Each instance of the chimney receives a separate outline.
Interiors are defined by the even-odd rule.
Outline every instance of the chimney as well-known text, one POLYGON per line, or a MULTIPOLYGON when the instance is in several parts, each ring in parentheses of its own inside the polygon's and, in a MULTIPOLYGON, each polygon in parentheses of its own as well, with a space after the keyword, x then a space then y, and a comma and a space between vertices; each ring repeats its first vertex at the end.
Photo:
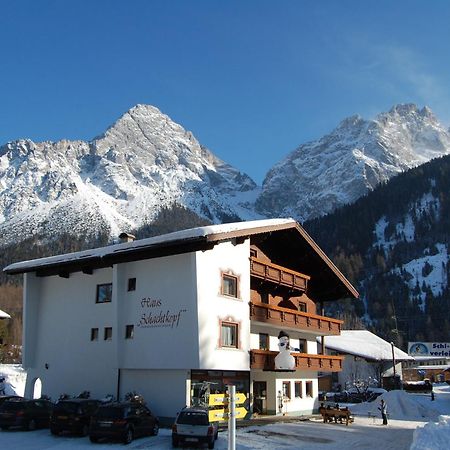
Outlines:
POLYGON ((127 233, 124 232, 119 235, 119 239, 120 243, 125 243, 132 242, 136 239, 134 235, 127 233))

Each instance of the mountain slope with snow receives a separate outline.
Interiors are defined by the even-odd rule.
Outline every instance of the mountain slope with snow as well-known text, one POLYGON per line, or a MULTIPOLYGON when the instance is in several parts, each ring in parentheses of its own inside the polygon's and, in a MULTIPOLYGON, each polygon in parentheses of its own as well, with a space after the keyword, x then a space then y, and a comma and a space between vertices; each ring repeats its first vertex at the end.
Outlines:
POLYGON ((225 163, 200 144, 193 135, 153 106, 137 105, 126 113, 101 136, 89 142, 80 141, 36 142, 29 140, 18 140, 0 147, 0 245, 10 244, 32 236, 54 237, 61 233, 95 236, 101 233, 113 237, 152 221, 160 210, 176 203, 215 223, 273 217, 293 217, 300 221, 324 215, 345 204, 351 203, 381 183, 410 168, 450 152, 450 136, 427 107, 419 109, 414 105, 399 105, 369 121, 356 116, 346 119, 332 132, 317 141, 302 145, 269 171, 261 188, 247 175, 225 163))
POLYGON ((251 208, 259 191, 251 178, 222 161, 201 145, 194 136, 153 106, 138 105, 126 113, 100 137, 90 142, 68 141, 33 143, 30 139, 11 142, 0 148, 0 245, 37 234, 53 236, 62 231, 80 233, 90 232, 94 235, 101 231, 116 236, 120 231, 133 229, 154 218, 162 207, 167 207, 176 202, 215 223, 237 218, 243 219, 258 218, 251 208))
POLYGON ((418 109, 414 104, 394 106, 389 112, 380 114, 373 120, 365 120, 358 116, 347 118, 332 132, 318 140, 302 145, 270 170, 263 183, 263 190, 256 204, 259 213, 274 216, 293 216, 303 221, 329 213, 343 205, 351 203, 375 188, 379 184, 408 169, 417 166, 437 157, 450 153, 450 134, 438 121, 429 108, 418 109))

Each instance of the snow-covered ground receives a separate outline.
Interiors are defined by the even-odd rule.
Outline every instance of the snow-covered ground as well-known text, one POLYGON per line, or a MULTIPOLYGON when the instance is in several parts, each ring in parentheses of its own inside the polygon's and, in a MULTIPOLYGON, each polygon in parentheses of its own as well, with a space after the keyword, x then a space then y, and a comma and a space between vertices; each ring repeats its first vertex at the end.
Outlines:
MULTIPOLYGON (((349 406, 355 417, 355 421, 350 425, 324 423, 318 418, 305 421, 278 421, 274 423, 237 428, 236 450, 287 450, 291 449, 310 450, 332 449, 337 450, 359 449, 388 450, 448 450, 450 440, 450 385, 434 385, 435 401, 431 401, 430 394, 413 394, 402 391, 393 391, 385 393, 374 402, 349 406), (381 397, 387 402, 389 418, 388 427, 381 425, 381 419, 377 408, 381 397)), ((0 449, 38 450, 70 450, 88 448, 99 450, 124 447, 121 443, 107 443, 93 444, 86 438, 67 436, 53 437, 47 429, 29 432, 14 430, 0 431, 0 449)), ((171 449, 170 429, 161 429, 158 436, 134 440, 127 448, 134 449, 171 449)), ((0 375, 6 376, 7 382, 6 393, 23 393, 23 373, 18 366, 0 366, 0 375)), ((222 430, 216 444, 216 450, 226 450, 228 446, 227 431, 222 430)))

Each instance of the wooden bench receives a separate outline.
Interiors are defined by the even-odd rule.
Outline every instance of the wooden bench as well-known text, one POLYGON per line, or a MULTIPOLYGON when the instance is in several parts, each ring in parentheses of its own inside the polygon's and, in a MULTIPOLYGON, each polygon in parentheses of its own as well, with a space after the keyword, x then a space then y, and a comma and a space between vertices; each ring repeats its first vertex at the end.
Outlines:
POLYGON ((349 423, 353 422, 353 418, 349 409, 347 408, 342 409, 332 408, 327 408, 321 407, 318 412, 322 415, 324 423, 330 422, 331 424, 334 420, 334 423, 345 423, 347 427, 349 423))

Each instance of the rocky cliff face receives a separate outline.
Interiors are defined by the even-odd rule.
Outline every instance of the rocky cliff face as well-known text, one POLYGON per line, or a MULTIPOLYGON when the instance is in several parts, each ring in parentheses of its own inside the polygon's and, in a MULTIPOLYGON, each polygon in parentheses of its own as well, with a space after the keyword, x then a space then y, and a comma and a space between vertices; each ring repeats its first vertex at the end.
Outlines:
POLYGON ((419 109, 414 105, 399 105, 369 121, 355 116, 346 119, 331 133, 316 141, 302 145, 269 171, 261 188, 247 175, 225 163, 198 142, 193 135, 154 107, 146 105, 137 105, 126 113, 101 136, 89 142, 67 141, 35 143, 29 140, 12 141, 0 148, 0 246, 35 235, 53 238, 62 232, 95 235, 101 232, 115 237, 122 231, 136 228, 154 218, 160 209, 176 202, 215 223, 271 217, 293 217, 300 221, 324 215, 345 204, 350 203, 398 173, 450 152, 450 134, 439 123, 428 108, 419 109))
POLYGON ((194 136, 152 106, 138 105, 125 114, 101 136, 90 142, 68 141, 33 143, 30 139, 11 142, 0 148, 0 245, 38 233, 49 237, 63 231, 79 233, 105 231, 115 235, 121 231, 132 229, 154 218, 160 208, 176 202, 215 222, 237 219, 256 218, 252 205, 259 191, 251 178, 217 158, 197 141, 194 136))
POLYGON ((303 144, 269 171, 263 183, 263 190, 256 203, 256 208, 259 213, 271 216, 292 216, 302 221, 326 214, 345 204, 351 203, 371 190, 380 183, 384 182, 399 173, 450 152, 450 134, 438 121, 428 107, 419 109, 413 104, 395 106, 389 112, 380 114, 373 120, 365 120, 358 116, 346 118, 334 131, 318 140, 303 144))

